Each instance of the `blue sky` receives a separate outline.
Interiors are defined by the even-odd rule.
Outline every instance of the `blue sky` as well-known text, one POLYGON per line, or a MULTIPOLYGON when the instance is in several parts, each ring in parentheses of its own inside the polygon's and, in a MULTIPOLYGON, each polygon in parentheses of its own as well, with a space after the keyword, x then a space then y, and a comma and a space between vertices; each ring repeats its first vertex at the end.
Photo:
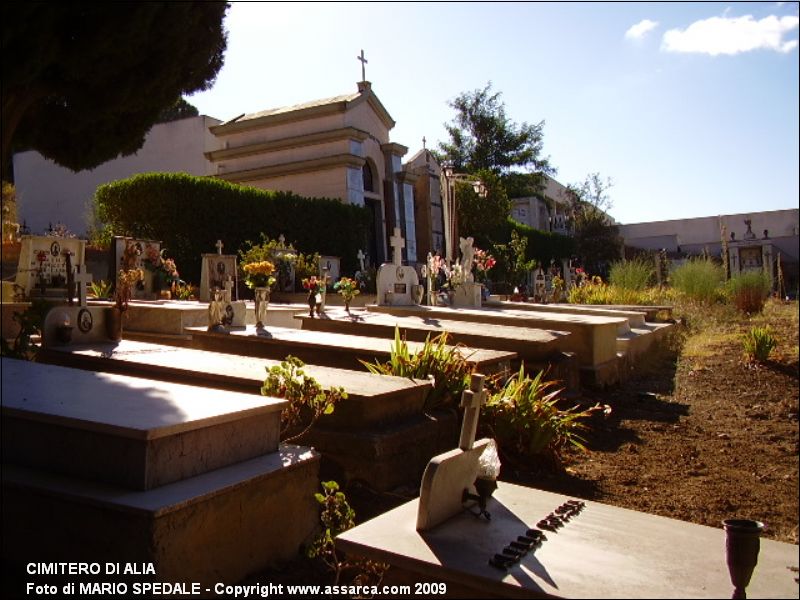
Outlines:
POLYGON ((225 120, 246 113, 352 92, 361 76, 361 64, 355 59, 363 47, 367 59, 366 76, 397 124, 391 133, 392 140, 409 147, 409 156, 421 148, 423 135, 433 149, 446 138, 444 124, 454 118, 448 102, 462 92, 484 87, 489 81, 505 103, 507 114, 515 123, 544 121, 544 154, 557 169, 556 179, 565 184, 578 183, 593 171, 610 180, 611 216, 624 223, 796 208, 799 196, 798 3, 770 3, 235 3, 227 14, 228 52, 214 88, 188 98, 202 113, 225 120))

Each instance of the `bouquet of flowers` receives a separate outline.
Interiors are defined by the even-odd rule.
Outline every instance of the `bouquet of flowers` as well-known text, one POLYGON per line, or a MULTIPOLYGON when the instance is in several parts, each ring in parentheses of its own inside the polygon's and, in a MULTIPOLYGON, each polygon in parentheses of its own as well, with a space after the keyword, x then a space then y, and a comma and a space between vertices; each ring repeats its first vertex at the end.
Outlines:
POLYGON ((323 280, 319 279, 315 276, 311 276, 302 280, 302 288, 310 292, 317 293, 321 293, 323 289, 324 285, 323 280))
POLYGON ((487 272, 496 265, 496 259, 485 251, 476 248, 473 262, 475 270, 475 278, 480 282, 487 280, 487 272))
POLYGON ((345 302, 349 303, 355 296, 360 294, 359 284, 356 280, 346 277, 341 277, 340 279, 333 287, 342 297, 345 302))
POLYGON ((275 271, 275 267, 273 263, 266 260, 244 264, 242 268, 245 275, 244 280, 247 286, 252 289, 259 287, 271 287, 276 281, 275 277, 272 275, 275 271))
POLYGON ((154 246, 147 244, 144 251, 145 256, 143 262, 146 268, 154 273, 154 277, 156 277, 160 283, 171 285, 179 280, 179 275, 175 261, 173 259, 164 257, 165 249, 157 250, 154 246))

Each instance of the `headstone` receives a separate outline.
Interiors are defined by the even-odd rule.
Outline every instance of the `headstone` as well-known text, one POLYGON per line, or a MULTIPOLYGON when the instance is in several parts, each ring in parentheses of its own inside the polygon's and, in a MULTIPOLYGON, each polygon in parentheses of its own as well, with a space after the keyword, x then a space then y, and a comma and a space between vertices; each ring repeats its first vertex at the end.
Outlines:
POLYGON ((155 276, 153 271, 147 268, 147 256, 160 254, 162 242, 153 240, 143 240, 127 237, 115 236, 112 248, 113 254, 111 263, 113 267, 113 279, 116 280, 116 276, 121 267, 121 261, 126 248, 129 243, 136 247, 137 255, 133 268, 141 268, 145 277, 140 285, 134 286, 131 295, 132 299, 149 300, 157 298, 155 287, 155 276))
POLYGON ((483 386, 484 376, 475 374, 471 378, 470 389, 463 392, 461 405, 465 410, 458 449, 453 450, 435 457, 430 461, 423 475, 420 491, 416 528, 419 531, 429 530, 464 510, 464 498, 465 492, 475 491, 473 485, 477 476, 480 456, 490 442, 489 438, 475 441, 475 436, 480 407, 486 396, 483 386))
POLYGON ((340 257, 325 256, 321 256, 319 260, 319 272, 318 277, 322 278, 324 274, 327 274, 329 282, 335 282, 339 280, 340 276, 340 257))
POLYGON ((67 258, 64 253, 69 251, 72 266, 85 265, 85 249, 86 241, 74 238, 62 238, 47 236, 23 236, 21 246, 15 282, 22 290, 26 298, 32 295, 66 298, 67 292, 67 258))
MULTIPOLYGON (((201 255, 202 263, 200 294, 200 302, 209 302, 211 299, 211 293, 215 288, 220 290, 224 289, 226 279, 229 277, 233 280, 233 289, 236 290, 238 281, 237 266, 237 259, 236 255, 227 255, 216 253, 206 253, 201 255)), ((230 300, 235 300, 239 297, 235 297, 230 300)), ((218 245, 218 250, 222 248, 218 245)))
POLYGON ((247 311, 245 302, 232 299, 234 283, 230 273, 225 278, 221 292, 222 312, 222 324, 227 327, 244 328, 246 324, 247 311))
POLYGON ((546 285, 544 273, 541 268, 537 268, 534 273, 534 294, 538 301, 544 301, 546 290, 546 285))
POLYGON ((393 249, 393 263, 384 263, 380 268, 377 275, 377 305, 409 306, 416 304, 416 298, 419 294, 419 279, 415 269, 409 266, 402 265, 402 248, 406 245, 398 228, 394 228, 394 235, 389 239, 393 249))

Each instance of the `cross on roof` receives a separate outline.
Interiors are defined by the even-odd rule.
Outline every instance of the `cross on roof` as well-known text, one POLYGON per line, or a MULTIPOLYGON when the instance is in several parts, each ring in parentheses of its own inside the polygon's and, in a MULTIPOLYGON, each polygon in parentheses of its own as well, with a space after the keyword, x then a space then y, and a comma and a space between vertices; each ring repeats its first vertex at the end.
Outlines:
POLYGON ((77 287, 79 302, 79 307, 87 307, 87 288, 86 286, 92 282, 92 275, 87 272, 81 272, 81 265, 77 265, 74 277, 75 284, 77 287))
POLYGON ((470 389, 463 392, 460 406, 465 409, 459 443, 459 447, 463 450, 469 450, 473 448, 474 443, 477 430, 477 424, 481 406, 485 401, 488 395, 483 388, 484 380, 484 375, 478 374, 472 374, 470 382, 470 389))
POLYGON ((360 56, 357 56, 357 60, 359 60, 362 64, 362 81, 366 81, 365 74, 365 65, 368 61, 364 56, 364 52, 362 48, 361 51, 360 56))
POLYGON ((405 242, 401 235, 401 230, 396 226, 393 231, 393 236, 390 237, 390 244, 393 249, 393 264, 399 267, 402 263, 402 250, 405 246, 405 242))
POLYGON ((215 246, 217 249, 217 251, 218 255, 222 255, 223 244, 221 240, 217 240, 215 246))

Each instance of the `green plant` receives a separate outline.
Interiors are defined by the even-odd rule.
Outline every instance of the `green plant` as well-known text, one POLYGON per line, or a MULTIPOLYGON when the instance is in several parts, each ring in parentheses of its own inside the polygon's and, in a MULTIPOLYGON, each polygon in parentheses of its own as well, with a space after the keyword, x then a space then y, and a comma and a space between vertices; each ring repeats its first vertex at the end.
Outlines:
POLYGON ((642 257, 638 257, 634 259, 618 261, 611 265, 609 277, 609 281, 613 286, 627 290, 642 291, 646 289, 653 280, 654 270, 652 262, 642 257))
POLYGON ((342 297, 344 301, 348 303, 352 301, 354 297, 360 294, 359 285, 356 280, 346 277, 341 277, 338 282, 334 284, 334 288, 342 297))
POLYGON ((429 334, 421 349, 412 355, 406 341, 400 337, 399 328, 396 327, 394 343, 391 348, 390 359, 384 363, 377 361, 373 363, 361 362, 369 371, 376 374, 391 375, 419 379, 433 379, 433 386, 425 400, 425 411, 459 400, 461 393, 469 386, 469 378, 473 371, 473 367, 464 357, 458 347, 447 345, 449 333, 445 332, 431 339, 429 334))
POLYGON ((281 413, 281 437, 284 442, 292 441, 300 437, 307 431, 324 415, 333 413, 337 402, 347 398, 346 392, 340 387, 333 387, 327 390, 323 389, 316 379, 306 374, 303 368, 306 364, 294 356, 288 356, 280 364, 267 369, 267 376, 261 389, 261 395, 287 399, 288 405, 281 413), (287 437, 288 433, 297 426, 301 426, 305 420, 305 425, 301 431, 287 437))
POLYGON ((767 361, 771 352, 777 345, 777 341, 770 326, 764 327, 752 327, 742 338, 745 359, 749 362, 756 362, 763 363, 767 361))
POLYGON ((110 297, 113 286, 110 281, 100 280, 90 282, 90 289, 93 295, 98 299, 105 299, 110 297))
POLYGON ((568 445, 585 452, 585 441, 578 433, 588 428, 583 421, 594 412, 603 408, 599 404, 579 411, 577 406, 567 410, 560 410, 557 403, 561 389, 556 389, 556 381, 544 381, 544 372, 540 371, 533 379, 525 375, 524 364, 515 378, 510 378, 502 389, 491 395, 482 409, 482 415, 490 425, 501 448, 508 454, 529 458, 543 455, 558 461, 561 450, 568 445))
POLYGON ((710 304, 720 299, 721 286, 724 281, 724 270, 722 266, 711 260, 702 258, 690 259, 690 260, 673 270, 670 275, 670 282, 672 287, 691 300, 706 304, 710 304))
POLYGON ((15 311, 12 318, 19 326, 19 330, 12 344, 7 341, 4 336, 0 336, 0 355, 15 358, 27 360, 35 360, 40 348, 34 341, 34 337, 42 335, 42 328, 45 317, 52 306, 45 299, 34 299, 26 310, 22 312, 15 311))
POLYGON ((345 495, 340 489, 338 483, 334 481, 321 482, 322 493, 317 492, 314 496, 320 507, 320 531, 308 547, 306 553, 309 558, 320 558, 328 568, 334 572, 334 585, 338 585, 342 574, 347 569, 355 569, 359 571, 352 583, 358 585, 379 584, 388 568, 387 564, 361 559, 344 560, 335 548, 335 538, 340 534, 355 526, 355 512, 349 504, 345 495))
POLYGON ((196 297, 197 290, 195 286, 184 282, 184 283, 179 282, 174 289, 175 298, 179 300, 190 300, 196 297))
POLYGON ((771 290, 771 282, 767 273, 760 270, 741 273, 730 279, 727 286, 732 301, 737 308, 744 313, 751 314, 759 313, 763 310, 764 304, 771 290))

